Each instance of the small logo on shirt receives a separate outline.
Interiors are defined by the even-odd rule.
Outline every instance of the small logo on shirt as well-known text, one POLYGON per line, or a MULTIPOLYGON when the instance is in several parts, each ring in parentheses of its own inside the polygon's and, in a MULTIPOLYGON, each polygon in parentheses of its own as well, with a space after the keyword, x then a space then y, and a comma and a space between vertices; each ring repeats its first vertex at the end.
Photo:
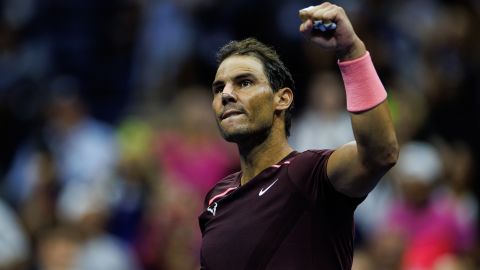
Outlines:
POLYGON ((217 207, 218 205, 216 201, 213 205, 208 207, 207 210, 207 211, 212 213, 213 216, 215 216, 217 207))
POLYGON ((273 182, 268 186, 268 187, 264 189, 262 188, 259 193, 258 196, 261 196, 271 188, 279 179, 278 178, 273 182))

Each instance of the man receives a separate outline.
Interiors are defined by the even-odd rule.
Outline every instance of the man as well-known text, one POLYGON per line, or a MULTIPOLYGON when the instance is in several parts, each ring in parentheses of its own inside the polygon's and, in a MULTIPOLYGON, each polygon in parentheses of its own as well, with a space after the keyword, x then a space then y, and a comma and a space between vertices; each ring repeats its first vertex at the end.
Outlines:
POLYGON ((218 54, 219 65, 213 84, 213 107, 221 133, 225 139, 238 145, 241 163, 241 171, 228 176, 218 182, 205 198, 205 210, 199 218, 203 239, 201 251, 201 267, 208 270, 261 269, 351 269, 353 253, 353 211, 397 160, 398 146, 386 101, 386 93, 377 75, 365 46, 355 33, 343 9, 329 3, 300 10, 301 25, 300 29, 310 40, 324 48, 334 50, 337 55, 345 84, 347 100, 347 108, 351 113, 352 125, 356 140, 333 150, 311 150, 300 153, 291 148, 287 141, 290 125, 290 109, 292 105, 294 84, 291 75, 273 50, 253 39, 232 42, 223 47, 218 54), (319 20, 336 23, 336 30, 324 33, 312 32, 313 23, 319 20))

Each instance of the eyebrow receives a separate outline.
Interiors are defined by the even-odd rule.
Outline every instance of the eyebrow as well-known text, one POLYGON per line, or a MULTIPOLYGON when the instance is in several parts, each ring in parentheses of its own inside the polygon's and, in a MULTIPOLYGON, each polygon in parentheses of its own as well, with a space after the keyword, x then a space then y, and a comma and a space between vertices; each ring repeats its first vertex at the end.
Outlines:
MULTIPOLYGON (((255 76, 251 73, 243 73, 236 75, 233 79, 233 81, 238 81, 244 79, 251 79, 255 81, 257 80, 255 76)), ((224 81, 220 80, 217 80, 212 83, 212 88, 214 88, 224 84, 224 81)))
POLYGON ((212 89, 216 89, 215 88, 220 86, 224 84, 224 82, 220 80, 217 80, 213 82, 212 85, 212 89))

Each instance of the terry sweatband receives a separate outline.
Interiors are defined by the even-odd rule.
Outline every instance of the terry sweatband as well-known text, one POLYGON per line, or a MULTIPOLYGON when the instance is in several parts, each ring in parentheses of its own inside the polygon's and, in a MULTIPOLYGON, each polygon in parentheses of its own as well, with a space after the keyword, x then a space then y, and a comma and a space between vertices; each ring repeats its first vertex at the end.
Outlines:
POLYGON ((368 51, 367 50, 366 54, 359 58, 352 60, 342 62, 338 61, 338 63, 343 79, 346 92, 347 110, 350 112, 359 112, 371 109, 385 100, 387 96, 387 93, 376 71, 368 51))

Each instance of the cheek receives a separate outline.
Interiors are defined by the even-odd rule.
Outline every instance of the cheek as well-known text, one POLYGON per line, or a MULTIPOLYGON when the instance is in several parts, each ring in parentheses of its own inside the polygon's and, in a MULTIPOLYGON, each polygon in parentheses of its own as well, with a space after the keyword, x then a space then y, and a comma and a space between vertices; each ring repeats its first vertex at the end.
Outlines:
POLYGON ((221 103, 220 99, 215 96, 214 97, 212 100, 212 102, 211 106, 213 111, 216 116, 219 111, 220 111, 221 103))
POLYGON ((253 116, 258 120, 258 118, 268 121, 270 121, 273 115, 273 96, 268 93, 263 94, 265 95, 258 96, 251 98, 250 102, 251 111, 253 116))

